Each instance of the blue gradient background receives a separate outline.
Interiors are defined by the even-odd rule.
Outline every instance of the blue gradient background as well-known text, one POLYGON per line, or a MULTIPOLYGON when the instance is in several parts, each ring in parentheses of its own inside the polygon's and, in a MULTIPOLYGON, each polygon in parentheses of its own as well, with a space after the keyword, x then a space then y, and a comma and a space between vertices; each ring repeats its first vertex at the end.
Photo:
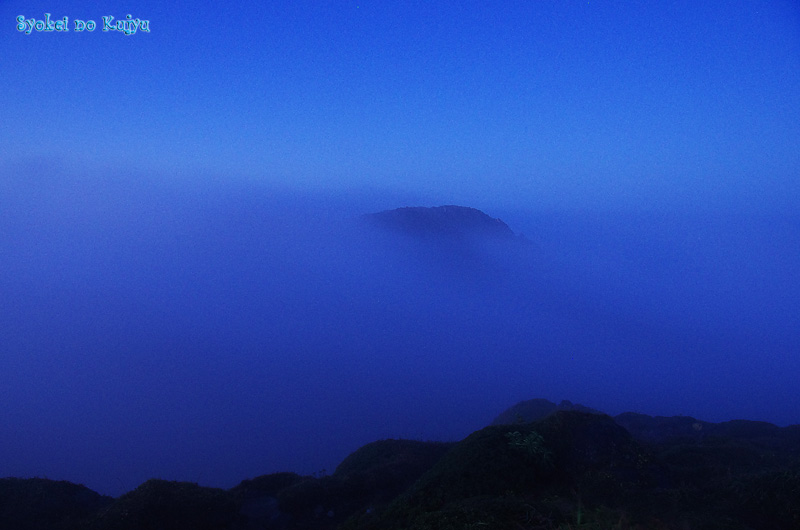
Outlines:
POLYGON ((785 424, 800 422, 796 390, 800 350, 800 257, 800 8, 795 1, 669 1, 366 2, 0 2, 0 325, 0 475, 44 476, 81 482, 104 493, 119 494, 154 476, 228 487, 249 476, 286 469, 306 473, 331 468, 359 445, 384 437, 458 439, 522 398, 569 399, 613 413, 691 414, 712 422, 741 417, 785 424), (457 284, 407 299, 378 268, 354 272, 364 250, 341 250, 352 236, 338 224, 358 213, 409 205, 462 204, 477 207, 526 233, 543 250, 535 272, 548 281, 556 313, 527 328, 534 309, 514 296, 457 284), (40 18, 70 18, 69 33, 18 33, 15 17, 40 18), (102 33, 102 15, 149 19, 151 33, 102 33), (73 19, 94 19, 99 29, 76 34, 73 19), (383 296, 398 305, 385 315, 376 313, 383 296), (473 318, 484 318, 485 329, 474 331, 473 318))
POLYGON ((84 169, 133 168, 194 178, 245 178, 302 187, 348 189, 366 186, 419 190, 464 201, 480 197, 499 203, 644 207, 666 202, 790 205, 798 190, 796 171, 800 162, 800 11, 792 1, 748 2, 505 2, 498 6, 479 2, 248 2, 235 6, 198 2, 167 6, 162 3, 4 2, 0 6, 2 19, 2 153, 4 161, 46 159, 84 169), (150 19, 152 32, 128 36, 102 33, 26 34, 16 32, 15 16, 43 18, 43 13, 99 21, 104 14, 150 19))

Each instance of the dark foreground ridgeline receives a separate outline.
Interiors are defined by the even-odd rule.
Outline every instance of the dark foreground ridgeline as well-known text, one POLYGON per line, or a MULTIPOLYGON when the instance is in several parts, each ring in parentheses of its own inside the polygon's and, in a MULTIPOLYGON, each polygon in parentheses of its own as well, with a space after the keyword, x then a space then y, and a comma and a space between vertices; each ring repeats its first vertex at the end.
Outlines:
POLYGON ((612 417, 566 401, 558 405, 539 399, 520 403, 501 414, 493 424, 456 443, 385 440, 368 444, 347 457, 331 476, 315 477, 280 472, 249 479, 229 490, 205 487, 192 483, 152 479, 116 499, 100 495, 87 488, 60 480, 0 478, 0 528, 13 530, 188 529, 348 529, 352 530, 411 529, 462 530, 468 528, 515 529, 800 529, 800 424, 782 428, 768 423, 742 420, 714 424, 687 417, 654 417, 630 412, 612 417))

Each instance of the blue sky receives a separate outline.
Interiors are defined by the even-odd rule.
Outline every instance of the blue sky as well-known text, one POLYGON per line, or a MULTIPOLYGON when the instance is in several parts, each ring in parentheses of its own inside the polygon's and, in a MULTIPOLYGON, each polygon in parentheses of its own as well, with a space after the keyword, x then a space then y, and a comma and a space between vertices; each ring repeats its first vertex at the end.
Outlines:
POLYGON ((0 162, 27 165, 33 160, 81 171, 134 170, 170 178, 252 180, 296 188, 347 190, 368 188, 410 191, 444 202, 514 203, 532 207, 663 208, 665 204, 785 207, 798 188, 800 125, 800 8, 789 0, 756 2, 531 2, 244 2, 226 6, 216 2, 170 3, 4 2, 0 3, 3 89, 0 162), (75 33, 73 20, 127 15, 151 21, 151 33, 75 33), (19 33, 15 16, 42 19, 45 12, 70 17, 70 33, 19 33))

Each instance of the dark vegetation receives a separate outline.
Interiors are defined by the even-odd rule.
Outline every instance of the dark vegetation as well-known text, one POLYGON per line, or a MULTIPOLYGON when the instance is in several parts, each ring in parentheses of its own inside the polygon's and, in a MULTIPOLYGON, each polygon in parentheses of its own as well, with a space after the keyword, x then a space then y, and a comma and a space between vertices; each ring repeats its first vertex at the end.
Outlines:
POLYGON ((276 473, 245 480, 230 490, 152 479, 118 498, 104 497, 80 485, 37 478, 0 480, 0 528, 29 529, 293 529, 533 529, 794 529, 800 527, 800 426, 778 427, 769 423, 741 420, 714 424, 687 417, 654 417, 627 412, 614 418, 565 401, 558 405, 540 399, 521 403, 502 413, 494 423, 457 443, 386 440, 369 443, 346 458, 330 476, 303 476, 293 473, 276 473), (503 423, 512 414, 514 423, 503 423))

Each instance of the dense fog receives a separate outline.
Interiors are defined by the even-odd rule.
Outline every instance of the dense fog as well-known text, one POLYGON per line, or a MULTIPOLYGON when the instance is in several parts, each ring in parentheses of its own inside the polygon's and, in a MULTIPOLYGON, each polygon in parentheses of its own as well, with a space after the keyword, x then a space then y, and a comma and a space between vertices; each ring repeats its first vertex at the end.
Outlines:
POLYGON ((661 208, 657 211, 541 210, 508 204, 464 204, 504 220, 521 237, 512 241, 446 240, 390 231, 364 221, 362 214, 405 206, 435 206, 452 202, 440 197, 415 197, 386 193, 304 193, 243 183, 193 184, 143 178, 66 176, 45 172, 5 175, 0 186, 0 425, 0 476, 42 476, 82 483, 102 493, 119 494, 154 476, 229 488, 242 479, 275 471, 330 472, 350 451, 382 437, 454 441, 485 425, 508 406, 528 398, 567 399, 614 414, 629 410, 658 415, 691 415, 710 422, 741 418, 800 424, 796 379, 800 369, 800 223, 796 215, 756 210, 661 208))

